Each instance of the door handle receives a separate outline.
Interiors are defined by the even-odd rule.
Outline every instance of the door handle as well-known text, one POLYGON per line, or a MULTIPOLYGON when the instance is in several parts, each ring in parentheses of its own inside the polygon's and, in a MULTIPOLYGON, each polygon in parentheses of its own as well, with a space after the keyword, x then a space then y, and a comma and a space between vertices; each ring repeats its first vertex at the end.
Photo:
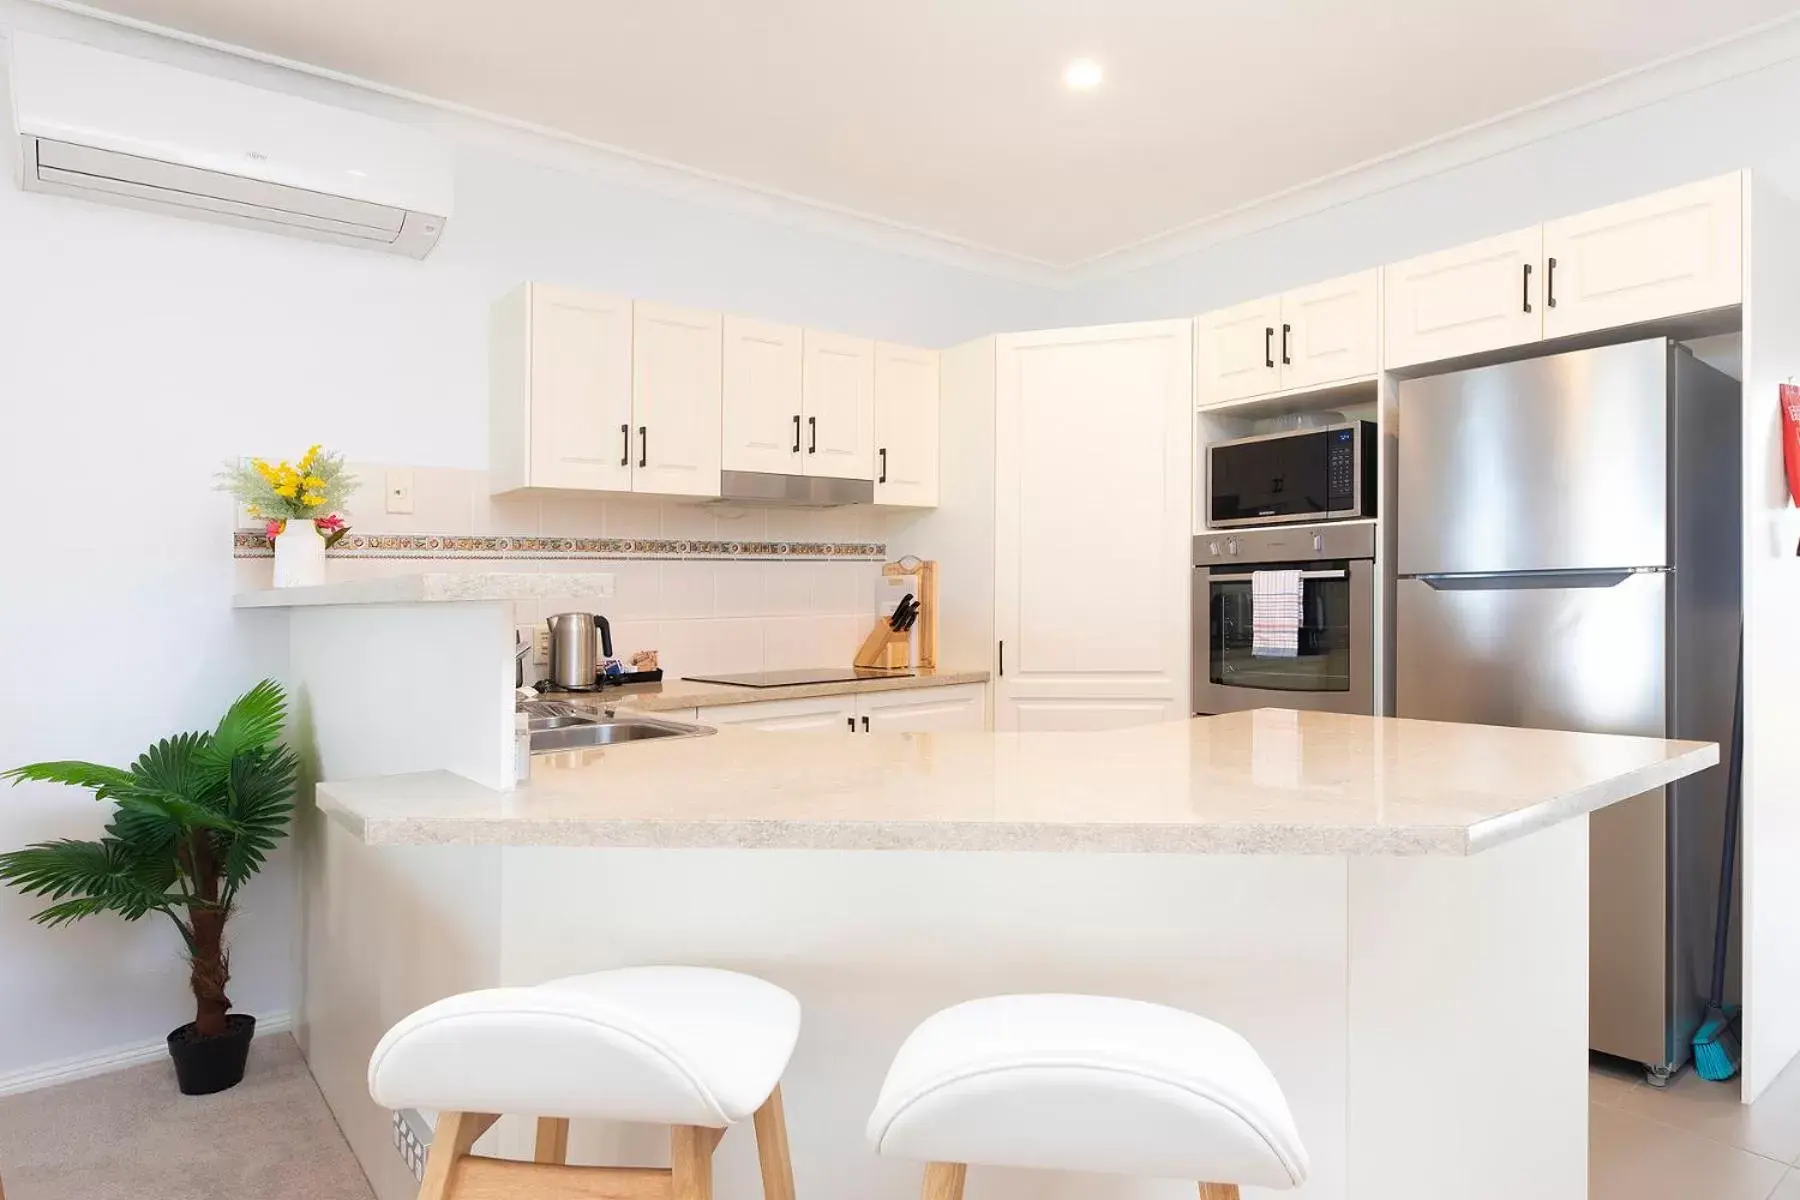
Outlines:
POLYGON ((870 718, 866 715, 861 717, 861 720, 864 733, 870 733, 870 718))
POLYGON ((621 425, 621 430, 623 445, 621 467, 630 467, 630 428, 628 423, 621 425))
POLYGON ((888 450, 883 446, 879 451, 880 463, 878 483, 886 483, 888 470, 887 465, 888 450))
MULTIPOLYGON (((1300 577, 1303 581, 1322 580, 1341 580, 1350 577, 1347 569, 1332 570, 1300 571, 1300 577)), ((1252 573, 1209 573, 1208 580, 1213 583, 1237 583, 1252 582, 1254 577, 1252 573)))
POLYGON ((1532 271, 1532 264, 1528 262, 1523 264, 1522 303, 1522 311, 1528 314, 1532 312, 1532 307, 1530 299, 1530 283, 1532 271))
POLYGON ((1284 323, 1282 327, 1281 352, 1281 362, 1285 365, 1292 365, 1289 351, 1289 340, 1291 332, 1291 325, 1284 323))
POLYGON ((1004 640, 998 641, 998 675, 1004 678, 1004 640))
POLYGON ((848 731, 854 734, 856 730, 855 727, 855 717, 846 717, 847 722, 848 731))
POLYGON ((1556 300, 1554 294, 1554 273, 1557 266, 1557 259, 1552 257, 1547 259, 1546 284, 1546 307, 1552 308, 1556 307, 1556 300))
POLYGON ((1615 587, 1636 575, 1665 573, 1663 568, 1627 568, 1606 570, 1581 570, 1504 573, 1428 574, 1400 577, 1420 581, 1437 591, 1490 591, 1511 590, 1598 589, 1615 587))
POLYGON ((792 453, 798 454, 801 450, 802 437, 801 432, 802 417, 798 413, 793 416, 794 432, 794 440, 792 449, 792 453))
POLYGON ((808 450, 808 454, 816 454, 817 450, 817 417, 807 417, 810 434, 810 442, 808 450))
POLYGON ((641 469, 647 467, 647 425, 639 425, 640 457, 638 465, 641 469))
POLYGON ((1274 333, 1273 327, 1265 327, 1265 368, 1273 369, 1275 365, 1273 357, 1272 345, 1274 333))

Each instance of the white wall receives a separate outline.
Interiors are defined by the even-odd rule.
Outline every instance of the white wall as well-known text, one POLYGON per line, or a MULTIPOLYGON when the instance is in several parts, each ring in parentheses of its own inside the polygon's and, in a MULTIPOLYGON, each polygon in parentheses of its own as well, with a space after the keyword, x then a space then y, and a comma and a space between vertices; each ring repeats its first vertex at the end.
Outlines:
MULTIPOLYGON (((64 756, 123 762, 162 733, 209 724, 235 693, 286 662, 277 618, 231 611, 230 504, 209 490, 210 476, 229 455, 295 452, 320 439, 356 460, 474 468, 486 467, 485 319, 489 298, 530 277, 933 346, 1041 321, 1046 294, 1031 286, 629 185, 595 155, 159 40, 13 0, 0 0, 0 32, 23 27, 284 86, 440 128, 457 142, 457 210, 439 250, 425 263, 35 195, 0 184, 0 586, 0 766, 64 756)), ((105 919, 54 932, 27 924, 30 903, 0 892, 0 1085, 28 1068, 158 1038, 192 1015, 172 930, 105 919)), ((235 922, 232 997, 243 1011, 268 1014, 287 1007, 295 916, 290 865, 277 859, 235 922)), ((103 811, 79 793, 33 787, 0 793, 0 847, 98 832, 103 811)))

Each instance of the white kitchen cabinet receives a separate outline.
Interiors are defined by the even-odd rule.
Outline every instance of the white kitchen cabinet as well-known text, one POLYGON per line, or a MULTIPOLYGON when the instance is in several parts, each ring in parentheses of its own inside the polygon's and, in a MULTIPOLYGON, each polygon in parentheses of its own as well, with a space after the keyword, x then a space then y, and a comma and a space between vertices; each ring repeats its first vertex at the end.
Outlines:
POLYGON ((722 469, 800 475, 803 463, 802 330, 798 326, 779 325, 727 314, 723 320, 723 416, 722 469))
POLYGON ((1742 175, 1735 173, 1544 224, 1545 286, 1544 335, 1550 337, 1581 333, 1732 306, 1742 302, 1742 175))
POLYGON ((698 708, 695 718, 699 723, 715 727, 736 726, 769 731, 804 732, 852 732, 856 726, 856 697, 851 694, 803 699, 766 701, 698 708))
POLYGON ((1281 319, 1281 298, 1273 295, 1201 316, 1195 324, 1195 372, 1198 404, 1202 406, 1238 400, 1281 390, 1280 373, 1274 342, 1281 319))
POLYGON ((986 728, 986 687, 980 683, 867 693, 856 696, 858 728, 871 733, 981 731, 986 728))
POLYGON ((805 447, 803 473, 810 476, 874 480, 875 474, 874 398, 875 362, 874 343, 868 339, 808 329, 803 334, 803 395, 805 447))
POLYGON ((1198 318, 1195 327, 1196 403, 1203 408, 1276 393, 1308 389, 1375 375, 1379 365, 1379 272, 1367 271, 1224 309, 1198 318))
POLYGON ((1189 708, 1192 344, 1193 321, 1165 321, 1003 336, 997 341, 995 500, 995 728, 1005 730, 1042 727, 1091 728, 1183 717, 1189 708))
POLYGON ((720 495, 722 370, 722 314, 639 301, 634 304, 633 375, 633 418, 636 441, 633 462, 633 491, 668 495, 713 496, 720 495))
POLYGON ((1385 267, 1385 365, 1391 369, 1535 342, 1543 336, 1543 230, 1537 226, 1385 267))
POLYGON ((895 506, 934 507, 938 504, 940 379, 938 352, 878 342, 874 360, 874 423, 876 448, 875 503, 895 506))
POLYGON ((1379 271, 1370 270, 1284 293, 1281 299, 1281 329, 1276 341, 1282 391, 1320 387, 1349 380, 1373 376, 1379 368, 1379 271))
POLYGON ((630 300, 539 284, 525 284, 494 304, 490 322, 490 445, 492 489, 497 492, 533 487, 579 490, 631 491, 632 475, 629 442, 632 419, 632 368, 633 306, 630 300))

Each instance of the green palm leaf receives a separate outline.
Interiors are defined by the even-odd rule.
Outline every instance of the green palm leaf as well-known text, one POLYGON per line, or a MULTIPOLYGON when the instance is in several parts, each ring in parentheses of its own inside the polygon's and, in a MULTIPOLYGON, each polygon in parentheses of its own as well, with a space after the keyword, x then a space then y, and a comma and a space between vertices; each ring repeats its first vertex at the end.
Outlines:
POLYGON ((161 740, 144 752, 131 768, 135 791, 119 798, 119 808, 147 819, 159 816, 174 825, 230 831, 234 827, 224 812, 222 779, 215 777, 206 764, 212 735, 192 732, 161 740))
POLYGON ((293 810, 292 800, 298 769, 298 758, 286 747, 242 753, 231 762, 226 811, 236 827, 234 835, 221 839, 221 857, 227 888, 226 901, 262 867, 267 855, 286 833, 293 810))
POLYGON ((0 777, 15 784, 26 781, 55 783, 92 790, 96 799, 108 799, 131 792, 137 785, 130 771, 82 761, 52 761, 28 765, 1 772, 0 777))
POLYGON ((273 681, 264 680, 234 702, 219 723, 202 755, 202 760, 211 768, 223 772, 236 757, 245 752, 267 748, 279 740, 286 721, 287 701, 283 689, 273 681))
POLYGON ((130 845, 112 837, 96 841, 67 839, 38 843, 0 856, 0 882, 9 883, 24 894, 41 896, 59 902, 34 915, 34 920, 53 925, 101 912, 113 912, 133 921, 152 911, 166 911, 182 898, 167 891, 176 876, 172 863, 142 856, 130 845))

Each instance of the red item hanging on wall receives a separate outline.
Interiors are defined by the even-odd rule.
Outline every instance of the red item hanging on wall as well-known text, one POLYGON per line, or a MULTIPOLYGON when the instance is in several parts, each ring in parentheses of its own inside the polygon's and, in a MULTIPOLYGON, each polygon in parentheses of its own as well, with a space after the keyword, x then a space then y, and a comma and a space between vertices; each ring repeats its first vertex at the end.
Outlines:
POLYGON ((1784 461, 1790 497, 1796 505, 1800 505, 1800 385, 1785 383, 1780 386, 1779 395, 1782 430, 1782 442, 1784 461))

